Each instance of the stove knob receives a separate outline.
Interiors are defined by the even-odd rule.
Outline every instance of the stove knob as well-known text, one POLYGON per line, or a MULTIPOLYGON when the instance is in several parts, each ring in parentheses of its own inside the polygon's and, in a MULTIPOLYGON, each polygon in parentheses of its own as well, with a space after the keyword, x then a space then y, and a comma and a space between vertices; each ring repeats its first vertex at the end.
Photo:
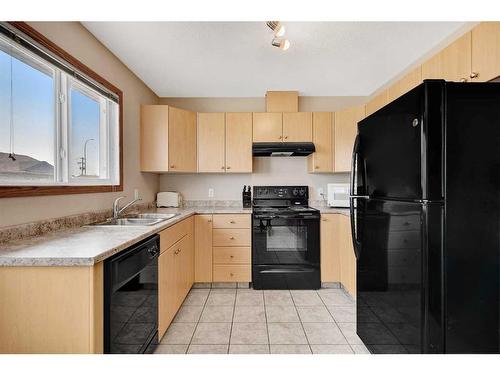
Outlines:
POLYGON ((300 189, 299 192, 299 193, 302 197, 305 193, 305 189, 300 189))
POLYGON ((293 189, 292 193, 295 197, 298 193, 298 189, 293 189))

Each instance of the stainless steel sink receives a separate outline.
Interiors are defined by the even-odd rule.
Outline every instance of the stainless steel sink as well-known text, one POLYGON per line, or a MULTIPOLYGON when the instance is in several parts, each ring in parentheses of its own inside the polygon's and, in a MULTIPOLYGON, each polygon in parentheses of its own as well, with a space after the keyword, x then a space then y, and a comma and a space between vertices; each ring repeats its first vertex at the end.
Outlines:
POLYGON ((146 213, 144 214, 139 214, 135 216, 131 217, 119 218, 111 218, 106 220, 106 221, 94 224, 94 225, 99 226, 149 226, 157 224, 172 218, 179 214, 164 214, 146 213))

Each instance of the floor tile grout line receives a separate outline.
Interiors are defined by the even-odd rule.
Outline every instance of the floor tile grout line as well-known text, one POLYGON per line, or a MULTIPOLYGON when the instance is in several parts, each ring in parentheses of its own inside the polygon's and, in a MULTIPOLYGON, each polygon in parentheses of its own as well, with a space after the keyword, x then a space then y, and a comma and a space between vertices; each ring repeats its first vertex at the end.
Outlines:
MULTIPOLYGON (((186 350, 186 353, 184 354, 188 354, 190 348, 192 343, 193 338, 201 319, 201 317, 205 309, 209 297, 211 292, 211 287, 209 290, 207 287, 208 292, 207 296, 203 305, 203 307, 200 315, 196 323, 195 328, 192 333, 190 341, 186 350)), ((190 289, 190 293, 192 289, 190 289)))
POLYGON ((231 343, 231 339, 233 327, 234 321, 234 316, 236 307, 236 303, 238 295, 238 289, 236 288, 235 296, 233 306, 233 311, 231 321, 231 326, 229 336, 228 346, 227 350, 227 354, 229 354, 230 350, 231 343))
POLYGON ((271 353, 270 344, 271 346, 269 331, 268 321, 267 317, 266 300, 265 295, 265 291, 262 291, 263 304, 264 308, 265 323, 266 331, 268 339, 268 350, 270 355, 271 353))
MULTIPOLYGON (((356 354, 352 346, 349 342, 349 340, 348 340, 340 326, 339 327, 338 323, 326 304, 324 300, 320 297, 328 312, 334 321, 335 324, 341 333, 345 340, 347 344, 351 349, 353 353, 351 354, 356 354)), ((356 310, 356 302, 354 301, 353 303, 356 310)))
POLYGON ((292 301, 298 316, 299 320, 300 323, 303 330, 304 335, 308 344, 309 349, 311 353, 312 355, 313 353, 312 348, 310 343, 301 318, 299 312, 298 314, 297 306, 293 297, 293 292, 292 294, 290 290, 289 292, 291 296, 292 300, 292 301))

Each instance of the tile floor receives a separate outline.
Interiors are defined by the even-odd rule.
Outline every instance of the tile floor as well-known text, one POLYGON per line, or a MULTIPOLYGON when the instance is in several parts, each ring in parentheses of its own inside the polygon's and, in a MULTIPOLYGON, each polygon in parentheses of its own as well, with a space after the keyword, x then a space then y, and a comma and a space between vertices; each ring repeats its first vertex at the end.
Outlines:
POLYGON ((317 291, 283 290, 272 290, 260 291, 249 289, 192 289, 154 353, 163 354, 269 354, 364 354, 369 352, 355 333, 355 305, 352 299, 340 289, 322 289, 317 291))

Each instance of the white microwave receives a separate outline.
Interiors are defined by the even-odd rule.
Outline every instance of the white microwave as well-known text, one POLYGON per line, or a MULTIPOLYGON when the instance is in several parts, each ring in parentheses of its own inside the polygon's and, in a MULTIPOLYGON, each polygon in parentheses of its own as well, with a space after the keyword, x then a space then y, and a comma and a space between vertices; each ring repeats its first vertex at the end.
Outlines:
POLYGON ((349 207, 350 203, 349 196, 350 198, 350 187, 349 183, 332 183, 327 185, 327 192, 328 190, 327 199, 327 203, 329 207, 343 207, 341 208, 349 207))

